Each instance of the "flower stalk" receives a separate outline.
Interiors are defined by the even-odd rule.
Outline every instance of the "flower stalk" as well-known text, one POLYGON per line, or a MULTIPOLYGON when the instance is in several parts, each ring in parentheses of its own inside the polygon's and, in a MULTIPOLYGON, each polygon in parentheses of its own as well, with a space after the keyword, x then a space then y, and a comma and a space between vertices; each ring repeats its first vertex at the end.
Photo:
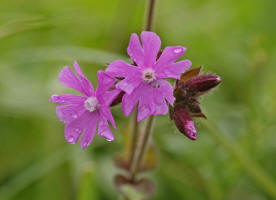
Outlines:
POLYGON ((139 133, 139 124, 137 120, 138 110, 138 106, 136 106, 134 114, 133 122, 134 124, 132 136, 131 146, 131 150, 130 154, 129 163, 132 163, 134 158, 135 151, 137 144, 139 133))
POLYGON ((130 181, 135 181, 135 178, 140 166, 142 162, 147 149, 148 144, 152 134, 152 129, 154 120, 154 116, 150 116, 148 119, 145 129, 144 134, 141 136, 138 144, 136 150, 133 160, 132 164, 131 162, 130 173, 130 181))
MULTIPOLYGON (((147 123, 144 134, 140 137, 140 141, 139 138, 139 125, 137 120, 138 112, 138 106, 136 106, 135 113, 134 122, 134 126, 132 138, 132 144, 130 158, 130 180, 134 182, 136 175, 143 160, 144 155, 151 135, 154 118, 153 116, 150 116, 147 122, 147 123), (137 144, 137 143, 139 139, 139 144, 137 144)), ((154 10, 155 10, 156 0, 148 0, 147 13, 146 12, 145 29, 147 31, 151 31, 153 26, 154 10)))
POLYGON ((156 2, 156 0, 148 0, 148 5, 146 19, 145 30, 147 31, 151 31, 153 27, 154 14, 156 2))

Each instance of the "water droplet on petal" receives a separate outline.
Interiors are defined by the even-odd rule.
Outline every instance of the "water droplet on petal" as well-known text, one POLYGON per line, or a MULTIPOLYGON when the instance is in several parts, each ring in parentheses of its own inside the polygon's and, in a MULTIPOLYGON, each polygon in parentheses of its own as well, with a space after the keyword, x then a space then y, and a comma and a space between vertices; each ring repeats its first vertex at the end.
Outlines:
POLYGON ((178 53, 177 54, 182 52, 182 48, 177 48, 173 50, 174 53, 178 53))
POLYGON ((75 120, 78 116, 75 114, 73 114, 72 118, 73 117, 75 120))
POLYGON ((68 142, 71 143, 74 141, 74 137, 73 136, 69 136, 67 139, 68 142))

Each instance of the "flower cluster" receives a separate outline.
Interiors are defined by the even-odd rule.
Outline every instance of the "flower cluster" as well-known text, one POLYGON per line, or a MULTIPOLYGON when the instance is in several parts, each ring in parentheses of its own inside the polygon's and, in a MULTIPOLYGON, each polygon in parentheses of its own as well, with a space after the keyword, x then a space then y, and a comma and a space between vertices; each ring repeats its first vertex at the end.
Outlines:
MULTIPOLYGON (((126 116, 130 115, 137 105, 138 111, 137 119, 139 122, 152 115, 164 115, 168 113, 168 106, 174 106, 173 118, 180 131, 188 135, 191 139, 195 139, 196 132, 189 111, 183 102, 187 100, 193 104, 195 109, 199 109, 198 105, 195 96, 203 92, 206 88, 201 91, 201 85, 202 81, 193 79, 186 81, 184 86, 184 77, 180 75, 190 68, 192 62, 188 60, 177 61, 185 53, 186 48, 182 46, 169 46, 160 51, 161 43, 159 36, 152 32, 145 31, 141 33, 141 42, 137 34, 132 34, 128 45, 127 52, 133 63, 129 64, 121 60, 117 60, 109 64, 105 71, 98 71, 98 86, 95 92, 91 83, 83 74, 77 63, 75 61, 74 66, 77 76, 73 73, 69 67, 64 67, 59 75, 59 79, 61 83, 68 87, 79 91, 83 96, 69 94, 57 95, 52 95, 50 100, 61 105, 56 107, 56 112, 59 119, 65 123, 65 138, 70 144, 75 144, 83 132, 80 144, 83 149, 87 147, 91 142, 97 129, 97 134, 104 137, 110 142, 114 137, 109 127, 108 120, 115 129, 115 123, 109 106, 121 103, 123 112, 126 116), (181 80, 176 83, 177 89, 174 89, 170 83, 166 79, 181 80), (182 92, 184 91, 190 93, 195 92, 188 100, 182 92)), ((200 110, 198 110, 193 113, 204 116, 200 110)))

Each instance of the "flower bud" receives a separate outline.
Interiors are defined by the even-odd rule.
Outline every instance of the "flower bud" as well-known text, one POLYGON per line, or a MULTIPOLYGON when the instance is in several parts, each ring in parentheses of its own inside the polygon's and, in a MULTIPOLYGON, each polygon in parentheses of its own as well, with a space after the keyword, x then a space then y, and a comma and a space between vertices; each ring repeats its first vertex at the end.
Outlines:
POLYGON ((175 124, 179 131, 185 135, 192 140, 196 140, 196 131, 194 123, 190 115, 188 110, 185 107, 185 106, 179 104, 174 107, 174 120, 175 124))
POLYGON ((218 76, 211 74, 207 74, 205 75, 201 75, 194 77, 190 79, 185 82, 185 85, 188 91, 186 92, 188 93, 192 96, 198 96, 203 94, 207 92, 211 89, 217 86, 221 82, 221 78, 218 76))

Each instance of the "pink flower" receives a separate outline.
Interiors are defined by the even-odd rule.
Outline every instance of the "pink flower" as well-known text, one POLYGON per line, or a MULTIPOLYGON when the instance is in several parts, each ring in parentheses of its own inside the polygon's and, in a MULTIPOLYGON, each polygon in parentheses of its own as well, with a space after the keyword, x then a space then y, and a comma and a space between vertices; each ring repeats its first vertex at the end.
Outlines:
POLYGON ((106 70, 107 73, 112 76, 118 78, 124 78, 116 85, 117 88, 122 90, 126 93, 123 97, 122 102, 122 108, 125 115, 128 116, 134 109, 139 100, 138 113, 138 121, 141 121, 151 115, 159 115, 166 114, 168 110, 167 100, 172 106, 175 99, 173 95, 173 89, 170 83, 163 79, 168 78, 179 79, 181 74, 192 65, 189 60, 184 60, 176 62, 185 52, 186 48, 181 46, 169 46, 164 49, 160 57, 157 59, 161 44, 159 36, 152 32, 145 31, 141 33, 142 47, 137 34, 132 34, 130 40, 129 45, 127 50, 128 54, 134 63, 133 65, 128 64, 122 60, 118 60, 111 63, 106 70))
POLYGON ((115 122, 109 107, 115 97, 119 94, 120 90, 116 89, 110 90, 111 86, 115 84, 115 80, 102 71, 98 71, 98 87, 95 92, 91 83, 83 74, 77 62, 75 62, 74 67, 77 73, 78 77, 76 76, 68 66, 64 67, 59 75, 60 82, 67 87, 75 89, 82 93, 84 96, 70 94, 54 95, 51 96, 50 100, 57 104, 61 104, 63 106, 56 106, 56 113, 59 119, 65 123, 65 138, 70 144, 75 144, 78 140, 83 131, 83 134, 80 143, 82 148, 84 149, 92 142, 98 123, 98 135, 105 137, 109 142, 115 139, 109 127, 107 120, 115 127, 115 122))

